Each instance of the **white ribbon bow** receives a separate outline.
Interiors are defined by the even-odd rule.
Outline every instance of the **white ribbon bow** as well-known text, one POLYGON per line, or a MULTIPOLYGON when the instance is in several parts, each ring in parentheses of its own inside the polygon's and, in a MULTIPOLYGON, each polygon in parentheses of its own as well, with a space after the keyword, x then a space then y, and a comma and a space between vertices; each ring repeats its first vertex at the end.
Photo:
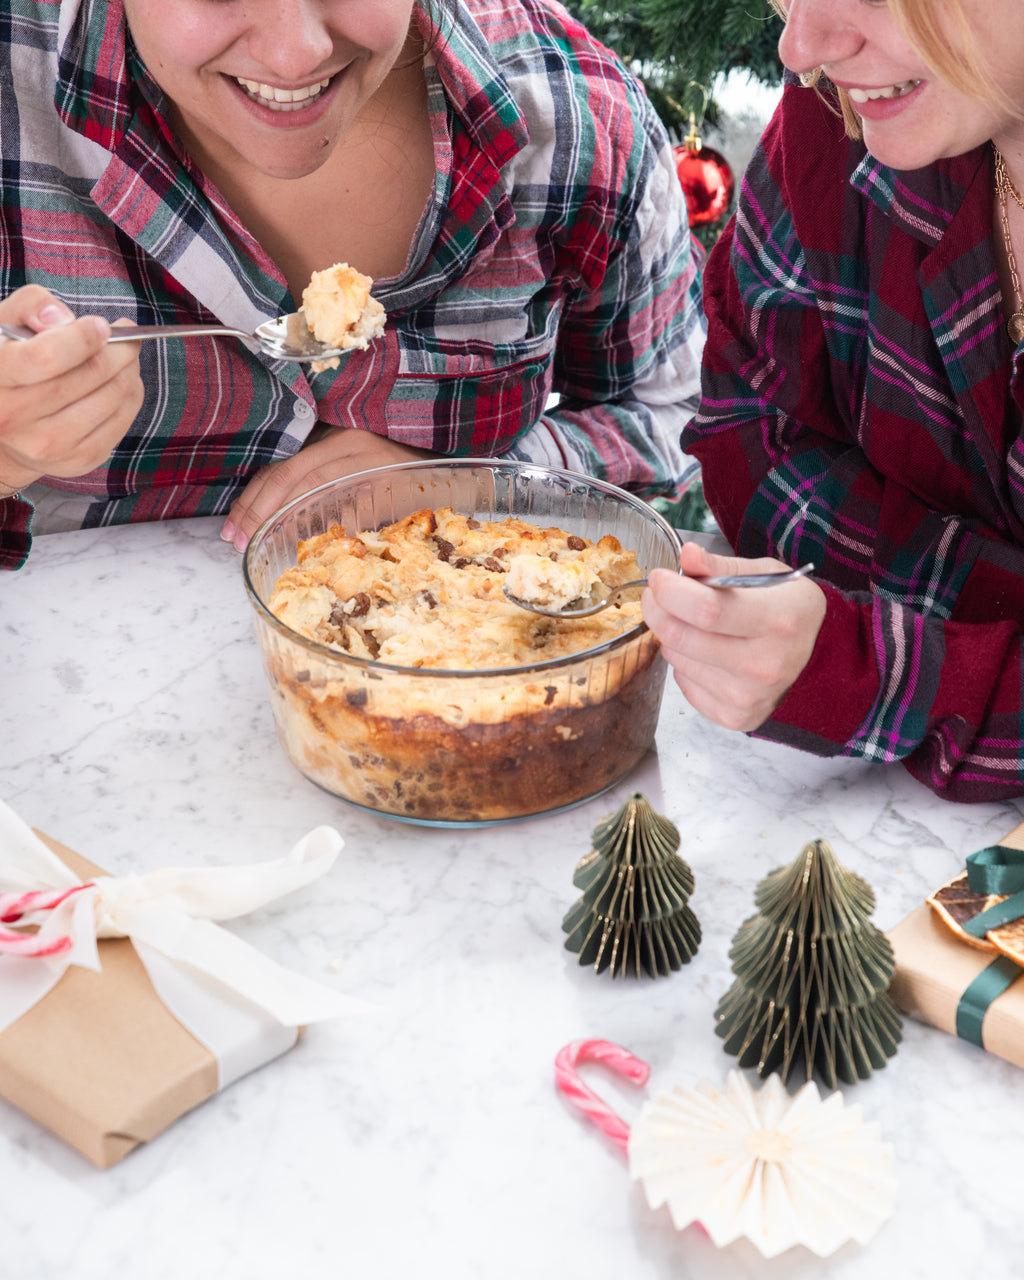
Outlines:
MULTIPOLYGON (((53 909, 24 917, 20 924, 39 924, 38 938, 67 935, 71 949, 43 958, 0 955, 0 1032, 42 999, 58 983, 70 963, 101 971, 96 939, 129 936, 163 1004, 217 1058, 221 1088, 294 1045, 300 1025, 358 1011, 366 1007, 333 989, 284 968, 213 922, 239 917, 317 879, 331 868, 344 841, 330 826, 312 829, 284 858, 242 866, 163 870, 141 876, 97 877, 53 909)), ((0 800, 0 891, 62 890, 83 883, 4 802, 0 800)))

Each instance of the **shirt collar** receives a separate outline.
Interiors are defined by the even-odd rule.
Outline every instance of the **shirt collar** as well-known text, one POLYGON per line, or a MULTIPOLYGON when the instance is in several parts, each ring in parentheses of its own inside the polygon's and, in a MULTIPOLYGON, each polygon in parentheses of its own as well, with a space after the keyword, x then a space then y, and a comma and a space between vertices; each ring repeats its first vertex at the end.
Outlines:
POLYGON ((499 63, 495 58, 484 34, 461 0, 456 1, 445 7, 445 14, 436 25, 425 11, 417 7, 414 16, 419 30, 434 60, 452 109, 477 147, 500 169, 529 141, 528 127, 499 63))
POLYGON ((115 150, 126 132, 132 117, 131 82, 127 67, 127 30, 121 0, 61 0, 58 34, 58 66, 54 100, 59 116, 65 125, 111 151, 115 150))
POLYGON ((932 247, 938 245, 962 210, 969 196, 987 193, 988 145, 983 145, 963 154, 917 170, 897 170, 882 164, 866 152, 850 177, 851 184, 910 235, 932 247), (979 185, 978 179, 983 177, 985 181, 979 185))

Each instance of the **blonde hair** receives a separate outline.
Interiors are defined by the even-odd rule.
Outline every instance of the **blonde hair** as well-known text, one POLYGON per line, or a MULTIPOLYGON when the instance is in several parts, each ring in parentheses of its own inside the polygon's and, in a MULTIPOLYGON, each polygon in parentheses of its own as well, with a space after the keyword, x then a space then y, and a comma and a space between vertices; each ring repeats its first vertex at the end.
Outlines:
MULTIPOLYGON (((978 48, 976 37, 959 0, 884 0, 899 28, 932 70, 959 91, 967 95, 986 100, 1024 119, 1020 104, 1013 102, 994 81, 978 48)), ((845 90, 834 89, 848 135, 855 138, 861 135, 860 121, 845 90)), ((800 77, 803 84, 816 87, 824 76, 820 68, 800 77)), ((787 15, 787 0, 768 0, 785 22, 787 15)))

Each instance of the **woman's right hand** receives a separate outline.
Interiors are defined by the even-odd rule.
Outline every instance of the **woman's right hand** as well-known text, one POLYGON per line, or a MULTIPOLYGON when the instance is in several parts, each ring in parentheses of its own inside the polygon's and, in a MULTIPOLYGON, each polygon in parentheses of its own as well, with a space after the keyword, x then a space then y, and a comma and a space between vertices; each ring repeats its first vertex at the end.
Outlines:
POLYGON ((643 616, 673 671, 676 684, 693 707, 709 719, 729 729, 751 733, 772 714, 811 658, 826 612, 826 597, 820 586, 807 577, 769 589, 719 590, 700 583, 700 579, 711 575, 785 570, 791 566, 769 558, 750 560, 715 555, 693 542, 682 546, 679 575, 663 568, 652 570, 642 600, 643 616))
POLYGON ((39 335, 27 342, 0 339, 0 499, 46 475, 73 477, 83 475, 102 465, 133 422, 143 402, 138 342, 108 344, 109 324, 98 316, 75 319, 66 306, 40 286, 28 285, 0 301, 0 322, 29 327, 39 335))

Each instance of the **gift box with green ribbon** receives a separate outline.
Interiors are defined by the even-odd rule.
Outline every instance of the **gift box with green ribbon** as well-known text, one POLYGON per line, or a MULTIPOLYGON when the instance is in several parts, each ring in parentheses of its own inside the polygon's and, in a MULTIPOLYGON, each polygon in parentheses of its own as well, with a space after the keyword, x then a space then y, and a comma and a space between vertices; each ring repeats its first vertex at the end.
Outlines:
POLYGON ((1024 982, 1018 980, 1024 975, 1024 827, 1023 823, 998 844, 981 849, 967 857, 965 869, 887 933, 895 954, 896 967, 890 990, 895 1003, 906 1012, 1020 1066, 1024 1066, 1024 982))

